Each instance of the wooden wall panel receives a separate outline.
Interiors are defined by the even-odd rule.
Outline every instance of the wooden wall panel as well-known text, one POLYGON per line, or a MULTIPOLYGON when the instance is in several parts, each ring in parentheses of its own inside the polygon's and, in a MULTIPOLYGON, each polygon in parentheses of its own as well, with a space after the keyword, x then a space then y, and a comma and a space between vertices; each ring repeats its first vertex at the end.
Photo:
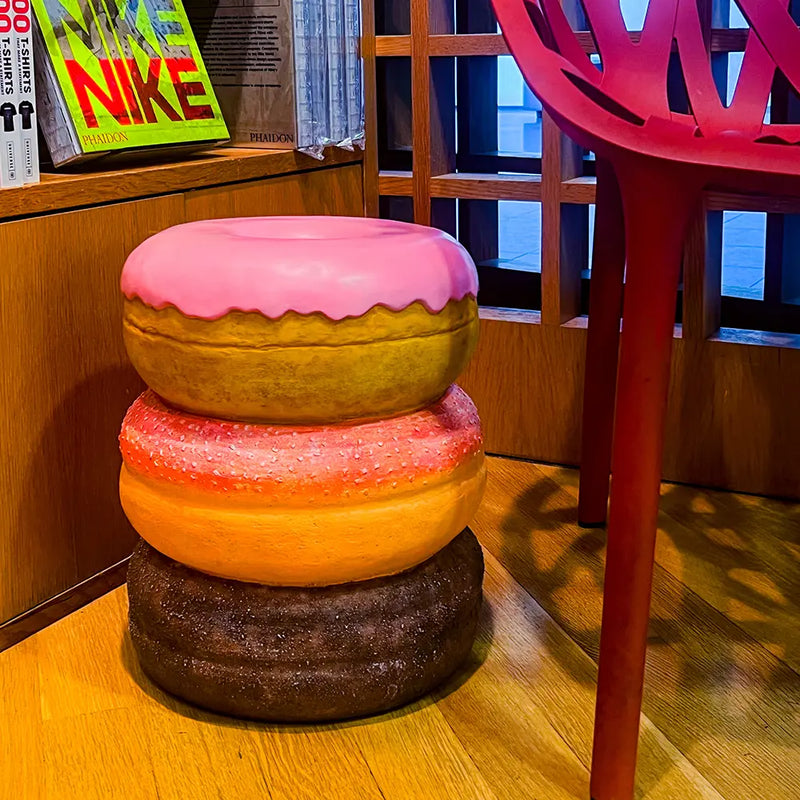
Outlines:
POLYGON ((171 225, 208 217, 310 213, 363 215, 362 167, 359 163, 141 200, 0 223, 4 265, 0 275, 0 351, 3 367, 0 394, 0 624, 128 556, 136 537, 118 506, 117 484, 120 462, 116 438, 125 410, 144 386, 128 362, 121 336, 122 301, 118 280, 125 258, 143 239, 171 225))
POLYGON ((185 194, 186 221, 210 218, 219 218, 227 216, 321 214, 364 216, 362 173, 361 164, 355 164, 288 175, 265 180, 192 191, 185 194))
POLYGON ((127 360, 122 340, 119 274, 127 254, 146 237, 183 219, 183 199, 181 194, 0 224, 4 263, 0 278, 0 348, 2 363, 0 425, 0 620, 7 619, 126 556, 135 538, 119 507, 116 488, 120 463, 116 439, 124 412, 143 386, 127 360))
POLYGON ((478 348, 465 374, 459 380, 459 384, 474 398, 480 413, 488 451, 538 460, 574 464, 578 462, 580 442, 580 404, 583 388, 583 363, 585 343, 582 331, 564 326, 540 325, 541 315, 537 312, 500 312, 481 309, 481 327, 478 348))
MULTIPOLYGON (((725 332, 719 337, 706 341, 675 339, 664 467, 664 479, 760 494, 800 499, 800 421, 792 398, 800 396, 800 351, 797 347, 748 343, 748 334, 725 332)), ((488 452, 574 465, 580 462, 580 419, 585 343, 585 319, 562 326, 540 325, 538 313, 482 310, 481 339, 475 356, 460 383, 476 402, 482 418, 488 452)))

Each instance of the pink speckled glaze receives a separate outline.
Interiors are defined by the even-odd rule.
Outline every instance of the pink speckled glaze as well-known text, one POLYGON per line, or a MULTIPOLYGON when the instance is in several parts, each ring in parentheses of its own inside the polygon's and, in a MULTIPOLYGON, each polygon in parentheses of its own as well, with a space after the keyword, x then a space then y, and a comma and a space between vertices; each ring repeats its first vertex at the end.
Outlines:
POLYGON ((174 305, 183 315, 214 320, 233 310, 256 311, 275 320, 290 310, 303 314, 319 312, 334 320, 360 316, 379 304, 398 312, 419 300, 433 313, 441 311, 449 301, 477 295, 477 271, 467 251, 449 235, 435 229, 401 222, 363 217, 261 217, 211 220, 178 225, 150 237, 132 252, 123 269, 121 288, 128 299, 136 297, 155 309, 174 305))
POLYGON ((130 407, 122 425, 119 444, 127 468, 155 481, 233 497, 251 493, 273 495, 275 505, 291 505, 296 494, 302 502, 335 503, 349 497, 373 499, 383 494, 406 491, 419 484, 446 478, 458 467, 482 455, 482 439, 479 419, 474 404, 464 391, 453 384, 438 402, 420 411, 391 419, 326 426, 277 426, 250 424, 196 416, 166 407, 152 390, 145 391, 130 407))

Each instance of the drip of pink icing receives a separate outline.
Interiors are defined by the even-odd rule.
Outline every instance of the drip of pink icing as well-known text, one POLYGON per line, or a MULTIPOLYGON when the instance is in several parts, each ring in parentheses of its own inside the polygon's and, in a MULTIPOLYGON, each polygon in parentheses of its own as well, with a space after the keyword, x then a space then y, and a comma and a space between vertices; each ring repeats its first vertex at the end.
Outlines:
POLYGON ((465 248, 443 231, 407 223, 366 218, 317 216, 313 217, 266 217, 220 219, 182 224, 153 235, 134 250, 125 263, 120 288, 128 299, 136 297, 155 309, 174 305, 183 315, 214 320, 233 310, 256 311, 275 320, 290 310, 303 314, 319 312, 334 320, 362 315, 377 304, 399 311, 420 300, 431 312, 440 312, 449 301, 477 295, 478 284, 476 268, 465 248))

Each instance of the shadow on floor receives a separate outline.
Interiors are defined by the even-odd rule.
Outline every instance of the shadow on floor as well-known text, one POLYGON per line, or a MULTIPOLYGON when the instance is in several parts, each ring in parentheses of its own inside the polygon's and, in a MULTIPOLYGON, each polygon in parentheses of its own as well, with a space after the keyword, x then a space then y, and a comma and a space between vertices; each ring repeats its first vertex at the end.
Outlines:
MULTIPOLYGON (((644 704, 644 712, 691 761, 702 764, 705 749, 729 748, 730 775, 713 782, 722 793, 739 785, 737 754, 752 761, 746 766, 753 786, 763 783, 765 796, 791 798, 800 738, 800 613, 800 511, 797 504, 670 484, 662 492, 644 704), (778 769, 759 749, 768 745, 792 753, 778 769)), ((594 662, 598 659, 606 531, 577 528, 577 473, 573 470, 527 466, 532 477, 514 499, 495 535, 490 530, 482 539, 514 577, 594 662)), ((511 476, 502 475, 493 479, 511 484, 511 476)), ((563 665, 574 673, 574 661, 563 665)), ((574 678, 586 681, 585 670, 574 678)))

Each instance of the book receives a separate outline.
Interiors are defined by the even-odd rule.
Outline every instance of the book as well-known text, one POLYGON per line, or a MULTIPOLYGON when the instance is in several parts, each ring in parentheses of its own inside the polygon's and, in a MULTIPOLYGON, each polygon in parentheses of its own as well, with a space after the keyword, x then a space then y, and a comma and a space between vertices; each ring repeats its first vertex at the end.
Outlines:
POLYGON ((5 29, 0 35, 0 123, 0 187, 4 188, 23 185, 23 174, 21 158, 21 140, 19 120, 19 103, 16 48, 16 38, 10 13, 0 14, 0 30, 5 29))
POLYGON ((17 85, 17 92, 20 139, 20 154, 23 183, 36 183, 40 180, 34 71, 33 62, 32 17, 30 0, 12 0, 11 5, 12 26, 16 37, 17 85))
POLYGON ((324 30, 318 18, 324 12, 318 0, 186 0, 189 18, 197 36, 202 55, 231 133, 231 144, 274 149, 309 148, 318 136, 320 110, 312 106, 312 97, 318 97, 323 88, 319 80, 327 81, 327 76, 318 74, 312 53, 324 52, 324 30))
POLYGON ((181 0, 71 0, 32 0, 34 15, 34 58, 40 126, 55 166, 133 149, 217 143, 228 138, 227 128, 181 0))
POLYGON ((359 0, 186 0, 188 13, 231 134, 231 144, 265 148, 300 149, 318 156, 326 144, 350 145, 351 140, 363 135, 362 111, 360 106, 361 78, 359 0), (353 111, 352 102, 357 102, 358 110, 353 111))

